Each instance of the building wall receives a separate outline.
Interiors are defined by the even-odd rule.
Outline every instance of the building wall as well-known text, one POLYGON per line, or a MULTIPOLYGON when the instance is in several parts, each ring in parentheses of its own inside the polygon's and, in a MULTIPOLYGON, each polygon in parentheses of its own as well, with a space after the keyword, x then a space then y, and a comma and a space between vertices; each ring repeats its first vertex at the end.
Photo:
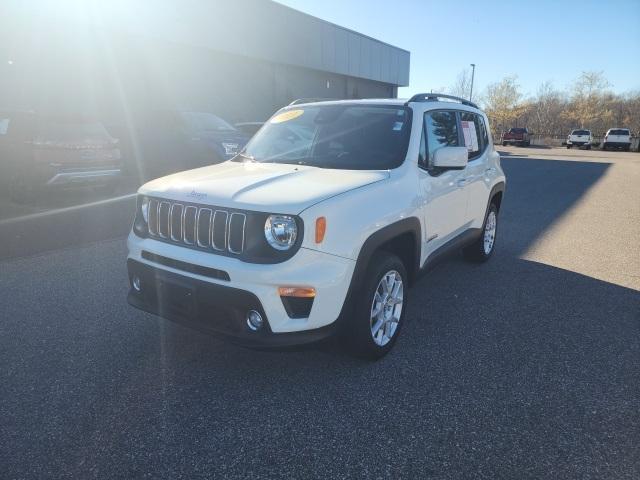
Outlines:
POLYGON ((82 42, 76 42, 63 31, 50 33, 46 47, 38 46, 23 50, 13 65, 0 65, 0 107, 25 108, 43 112, 80 113, 101 118, 108 123, 140 122, 153 110, 165 109, 211 111, 232 122, 265 120, 276 110, 295 99, 308 97, 337 98, 394 97, 397 90, 390 84, 287 64, 281 64, 204 48, 178 44, 162 40, 137 37, 121 33, 84 36, 82 42))

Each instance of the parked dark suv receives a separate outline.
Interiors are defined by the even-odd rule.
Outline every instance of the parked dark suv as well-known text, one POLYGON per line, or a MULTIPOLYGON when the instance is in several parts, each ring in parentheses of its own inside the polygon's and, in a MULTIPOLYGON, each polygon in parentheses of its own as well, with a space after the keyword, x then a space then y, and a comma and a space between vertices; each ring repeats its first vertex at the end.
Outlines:
POLYGON ((37 193, 46 189, 77 187, 83 185, 90 185, 104 189, 112 189, 121 175, 121 155, 117 140, 111 136, 100 122, 94 119, 76 116, 44 115, 32 112, 0 111, 0 177, 6 182, 13 200, 20 202, 27 201, 37 193))
POLYGON ((211 113, 205 112, 164 110, 152 112, 142 123, 138 131, 138 139, 142 154, 140 166, 144 178, 149 179, 180 171, 223 162, 235 156, 244 146, 251 136, 242 132, 221 118, 211 113))

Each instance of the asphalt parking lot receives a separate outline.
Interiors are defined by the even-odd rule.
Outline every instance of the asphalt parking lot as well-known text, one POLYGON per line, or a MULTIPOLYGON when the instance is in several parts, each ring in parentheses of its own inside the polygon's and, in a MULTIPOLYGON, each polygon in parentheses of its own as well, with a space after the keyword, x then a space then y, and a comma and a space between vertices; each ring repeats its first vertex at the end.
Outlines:
POLYGON ((640 479, 640 153, 506 147, 501 149, 509 183, 501 212, 497 251, 488 265, 470 265, 455 256, 437 267, 414 287, 405 327, 392 354, 375 364, 348 357, 335 342, 284 352, 261 352, 234 347, 128 307, 125 239, 111 240, 0 262, 0 462, 3 478, 435 478, 494 478, 640 479))
POLYGON ((136 186, 137 182, 133 179, 125 177, 112 192, 104 192, 88 187, 79 188, 46 192, 39 195, 27 202, 19 203, 13 201, 9 198, 8 189, 4 184, 0 188, 0 221, 18 218, 28 215, 38 215, 49 211, 67 208, 73 208, 91 203, 100 202, 113 198, 130 194, 136 191, 136 186))

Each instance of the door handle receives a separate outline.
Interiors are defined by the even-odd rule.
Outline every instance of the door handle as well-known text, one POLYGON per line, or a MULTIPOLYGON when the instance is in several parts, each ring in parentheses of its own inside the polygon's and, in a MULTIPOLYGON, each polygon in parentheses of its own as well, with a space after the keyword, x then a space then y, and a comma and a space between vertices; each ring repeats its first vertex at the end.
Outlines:
POLYGON ((464 178, 466 179, 459 179, 457 182, 458 187, 463 187, 468 184, 468 179, 464 178))

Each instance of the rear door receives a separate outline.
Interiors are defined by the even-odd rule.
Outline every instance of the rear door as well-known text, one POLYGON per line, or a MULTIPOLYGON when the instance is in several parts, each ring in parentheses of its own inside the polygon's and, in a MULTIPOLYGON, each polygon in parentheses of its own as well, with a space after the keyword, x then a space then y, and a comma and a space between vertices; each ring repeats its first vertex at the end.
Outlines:
POLYGON ((427 255, 454 237, 461 231, 466 219, 466 194, 463 181, 466 174, 465 169, 443 169, 432 166, 435 152, 440 148, 451 146, 458 146, 462 144, 456 111, 451 110, 438 110, 425 112, 419 160, 419 180, 424 200, 423 216, 426 227, 426 246, 425 251, 427 255))
POLYGON ((483 222, 489 193, 489 185, 490 179, 495 172, 489 166, 488 156, 490 152, 488 134, 483 117, 475 113, 460 111, 459 115, 464 141, 468 151, 468 162, 462 182, 467 193, 467 200, 465 226, 469 226, 481 218, 483 222))

